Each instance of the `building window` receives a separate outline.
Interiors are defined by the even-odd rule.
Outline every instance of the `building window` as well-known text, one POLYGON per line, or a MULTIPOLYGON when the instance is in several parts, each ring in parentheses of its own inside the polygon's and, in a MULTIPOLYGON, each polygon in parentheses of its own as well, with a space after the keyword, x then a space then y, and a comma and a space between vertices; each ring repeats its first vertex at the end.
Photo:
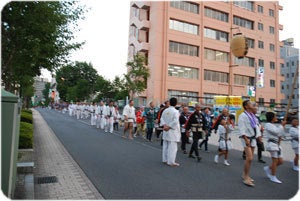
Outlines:
POLYGON ((237 64, 241 66, 243 66, 254 67, 255 61, 255 59, 254 58, 246 57, 240 59, 236 57, 235 58, 235 64, 237 64))
POLYGON ((199 102, 198 101, 198 94, 197 92, 183 91, 172 90, 168 90, 168 98, 169 100, 172 96, 173 97, 177 98, 178 102, 181 103, 187 103, 191 101, 199 102))
POLYGON ((263 31, 264 29, 263 28, 263 24, 262 23, 258 23, 258 30, 259 30, 263 31))
POLYGON ((258 62, 259 67, 264 67, 264 60, 263 59, 259 59, 258 62))
POLYGON ((292 73, 291 76, 294 77, 294 73, 292 73))
POLYGON ((130 35, 134 36, 138 41, 139 39, 139 30, 135 25, 131 25, 130 28, 130 35))
POLYGON ((263 13, 263 6, 259 5, 258 4, 257 9, 259 13, 263 13))
POLYGON ((254 77, 245 76, 243 75, 239 75, 235 74, 234 77, 234 84, 239 85, 254 86, 254 77))
POLYGON ((226 32, 216 30, 208 28, 204 28, 204 35, 205 37, 213 39, 222 41, 227 42, 228 42, 228 33, 226 32))
POLYGON ((289 89, 289 84, 287 84, 286 87, 286 89, 289 89))
POLYGON ((274 14, 274 10, 273 9, 269 9, 269 16, 274 17, 275 15, 274 14))
POLYGON ((291 64, 291 66, 294 66, 294 61, 292 61, 291 64))
POLYGON ((204 70, 204 80, 206 80, 216 82, 228 83, 228 73, 213 71, 208 70, 204 70))
POLYGON ((199 79, 199 70, 195 68, 193 68, 181 66, 174 65, 170 64, 168 67, 168 75, 174 77, 186 78, 191 79, 199 79))
POLYGON ((284 64, 282 62, 281 64, 281 68, 284 68, 284 64))
POLYGON ((139 20, 140 14, 140 9, 136 7, 132 7, 132 12, 133 10, 132 14, 133 12, 133 16, 137 17, 139 20))
POLYGON ((169 22, 169 28, 175 30, 183 32, 192 34, 197 35, 198 35, 199 26, 197 25, 192 24, 184 22, 178 21, 179 20, 170 19, 169 22))
POLYGON ((269 32, 270 34, 274 34, 275 32, 275 31, 274 27, 270 26, 269 27, 269 32))
POLYGON ((258 102, 259 106, 264 106, 264 98, 259 98, 258 102))
POLYGON ((235 16, 234 16, 233 20, 235 25, 236 25, 247 28, 253 30, 254 28, 254 22, 250 20, 243 18, 235 16))
POLYGON ((234 5, 244 8, 250 11, 254 11, 254 3, 251 1, 233 1, 234 5))
POLYGON ((270 44, 269 48, 271 52, 275 52, 275 45, 274 44, 270 44))
POLYGON ((274 70, 275 68, 275 62, 272 62, 271 60, 270 65, 270 69, 274 70))
POLYGON ((229 54, 226 52, 224 52, 216 50, 209 49, 205 48, 205 59, 216 61, 224 62, 228 62, 229 60, 229 54))
POLYGON ((183 10, 189 12, 197 14, 199 14, 199 5, 194 3, 182 1, 170 1, 170 6, 175 8, 183 10))
MULTIPOLYGON (((214 103, 214 97, 217 95, 221 95, 219 94, 214 94, 208 93, 204 93, 203 96, 202 103, 205 105, 213 105, 214 103)), ((225 96, 226 96, 226 94, 222 94, 225 96)))
POLYGON ((273 104, 275 103, 275 99, 270 99, 270 103, 274 103, 273 104))
POLYGON ((262 41, 258 41, 258 48, 263 49, 264 49, 264 42, 262 41))
POLYGON ((270 80, 270 87, 275 87, 275 80, 270 80))
POLYGON ((281 89, 284 90, 284 85, 282 85, 281 89))
POLYGON ((228 13, 223 12, 213 9, 205 7, 205 16, 211 18, 225 22, 228 22, 228 13))
POLYGON ((289 73, 287 73, 286 76, 286 78, 289 78, 289 73))
POLYGON ((254 48, 255 46, 255 40, 250 38, 247 38, 248 47, 250 48, 254 48))
POLYGON ((173 52, 175 53, 187 55, 192 56, 197 56, 197 57, 199 56, 199 52, 198 54, 199 47, 187 44, 171 41, 169 43, 169 52, 173 52))

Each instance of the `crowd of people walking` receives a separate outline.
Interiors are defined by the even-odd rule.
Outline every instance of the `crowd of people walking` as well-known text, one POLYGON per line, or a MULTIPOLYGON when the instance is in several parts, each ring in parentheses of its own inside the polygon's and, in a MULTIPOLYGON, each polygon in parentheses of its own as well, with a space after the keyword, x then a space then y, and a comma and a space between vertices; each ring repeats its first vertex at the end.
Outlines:
MULTIPOLYGON (((90 115, 91 125, 111 133, 119 129, 119 123, 124 127, 122 137, 132 140, 137 136, 141 136, 146 140, 151 142, 153 133, 156 133, 156 138, 161 140, 162 150, 162 162, 170 166, 181 166, 176 162, 177 144, 181 143, 180 147, 183 154, 188 154, 188 158, 194 159, 198 162, 202 161, 198 150, 204 146, 204 151, 209 153, 208 144, 209 138, 213 132, 219 136, 219 145, 218 152, 212 159, 215 163, 219 163, 220 158, 224 157, 224 166, 230 166, 229 159, 229 153, 233 146, 231 139, 232 132, 235 130, 235 116, 229 113, 228 108, 223 108, 222 111, 215 110, 212 119, 211 112, 211 108, 206 106, 202 107, 198 104, 195 105, 195 110, 191 113, 186 105, 176 109, 177 103, 177 98, 172 98, 163 104, 157 109, 152 101, 146 107, 142 106, 136 111, 133 99, 124 108, 121 115, 119 109, 113 101, 109 101, 107 106, 102 100, 97 104, 76 103, 68 106, 69 115, 74 116, 78 119, 87 119, 90 115), (189 153, 185 146, 189 143, 191 137, 192 141, 189 153)), ((258 147, 258 161, 262 163, 266 163, 262 158, 261 152, 265 150, 270 152, 272 160, 271 164, 262 168, 270 181, 277 183, 283 183, 276 177, 276 171, 279 165, 283 164, 282 153, 282 149, 280 145, 282 138, 287 135, 284 129, 287 121, 282 121, 279 127, 273 123, 277 122, 276 115, 272 112, 266 112, 267 123, 263 127, 256 115, 257 111, 256 103, 247 100, 242 103, 244 111, 239 115, 237 127, 239 135, 244 151, 242 156, 244 160, 244 165, 241 177, 244 184, 248 186, 254 186, 254 180, 250 176, 251 163, 253 159, 254 151, 255 147, 258 147), (262 135, 266 138, 267 142, 265 147, 262 139, 262 135)), ((297 118, 293 118, 291 122, 292 126, 289 130, 289 134, 291 138, 291 145, 295 155, 292 165, 293 170, 299 171, 299 140, 299 122, 297 118)))

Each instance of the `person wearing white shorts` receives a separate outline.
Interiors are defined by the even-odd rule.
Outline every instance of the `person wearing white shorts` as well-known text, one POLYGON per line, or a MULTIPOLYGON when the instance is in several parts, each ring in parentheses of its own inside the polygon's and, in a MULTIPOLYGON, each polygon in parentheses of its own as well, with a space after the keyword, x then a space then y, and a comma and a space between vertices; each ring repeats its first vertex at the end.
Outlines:
POLYGON ((271 181, 279 184, 282 183, 276 176, 276 171, 277 167, 283 163, 283 159, 282 157, 280 144, 281 138, 284 134, 284 127, 286 123, 286 121, 282 121, 281 125, 278 127, 273 124, 273 123, 278 121, 277 120, 276 115, 272 112, 267 112, 266 115, 267 122, 265 125, 264 133, 267 139, 267 143, 266 150, 269 151, 272 158, 272 163, 270 166, 266 166, 265 165, 264 170, 267 176, 270 180, 271 181))
POLYGON ((261 135, 259 126, 259 123, 257 119, 253 113, 254 108, 253 110, 254 105, 250 100, 247 100, 243 101, 243 107, 245 111, 239 116, 238 123, 239 134, 241 139, 242 145, 244 149, 246 155, 246 159, 244 163, 243 175, 242 176, 243 182, 245 185, 253 187, 254 185, 254 181, 250 176, 250 171, 251 163, 253 159, 253 156, 254 150, 256 146, 256 138, 260 136, 261 135))

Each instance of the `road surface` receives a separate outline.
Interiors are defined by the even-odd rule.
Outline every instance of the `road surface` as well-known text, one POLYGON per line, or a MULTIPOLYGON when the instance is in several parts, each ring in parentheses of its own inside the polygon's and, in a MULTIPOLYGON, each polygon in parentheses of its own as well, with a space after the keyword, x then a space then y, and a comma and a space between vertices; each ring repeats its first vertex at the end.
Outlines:
MULTIPOLYGON (((105 133, 101 130, 87 124, 88 121, 80 120, 54 110, 42 109, 38 109, 48 124, 74 159, 79 165, 105 199, 290 199, 298 192, 298 172, 292 171, 290 162, 286 162, 278 168, 278 178, 284 183, 280 184, 273 183, 268 180, 263 170, 264 164, 258 163, 255 158, 252 165, 251 176, 255 181, 255 187, 248 187, 243 184, 241 177, 243 165, 243 161, 241 158, 241 151, 237 150, 231 150, 229 157, 230 166, 223 165, 223 159, 217 164, 213 163, 213 158, 217 151, 216 145, 209 145, 211 152, 207 153, 200 151, 203 160, 198 164, 195 159, 190 159, 179 150, 177 156, 177 160, 180 164, 180 167, 170 167, 161 163, 161 156, 162 152, 160 142, 147 142, 140 137, 130 140, 122 138, 120 132, 116 132, 112 134, 105 133)), ((272 161, 269 157, 264 157, 268 165, 272 161)))

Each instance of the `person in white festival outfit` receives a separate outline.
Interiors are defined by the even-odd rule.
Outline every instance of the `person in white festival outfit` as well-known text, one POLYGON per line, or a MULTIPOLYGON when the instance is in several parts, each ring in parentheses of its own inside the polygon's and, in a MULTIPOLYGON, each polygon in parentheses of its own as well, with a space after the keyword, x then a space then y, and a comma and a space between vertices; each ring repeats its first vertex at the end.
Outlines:
POLYGON ((95 104, 95 103, 92 102, 90 106, 89 107, 89 111, 91 115, 91 125, 94 126, 96 125, 96 118, 95 111, 97 107, 95 104))
POLYGON ((98 128, 101 127, 99 128, 104 129, 105 125, 105 120, 104 115, 106 111, 104 110, 106 110, 106 106, 105 106, 103 101, 100 101, 100 105, 97 108, 95 113, 97 117, 96 123, 96 127, 98 128))
POLYGON ((108 128, 110 133, 113 133, 113 127, 114 119, 116 115, 115 109, 114 107, 114 103, 112 100, 109 102, 109 106, 107 106, 105 113, 106 124, 105 128, 105 132, 108 132, 108 128))
POLYGON ((253 113, 253 106, 254 104, 249 100, 244 100, 243 103, 244 112, 239 116, 238 123, 239 134, 241 139, 242 145, 246 154, 246 159, 244 163, 243 176, 242 174, 243 183, 248 186, 256 186, 254 185, 254 181, 250 176, 250 171, 251 163, 253 159, 254 150, 256 146, 256 138, 260 136, 261 134, 258 120, 257 119, 253 113))
POLYGON ((180 130, 179 115, 180 117, 179 111, 175 109, 175 107, 177 103, 177 99, 175 98, 171 98, 170 101, 170 107, 166 109, 165 110, 161 116, 160 125, 163 126, 163 145, 162 158, 162 162, 165 163, 170 166, 179 166, 179 164, 175 162, 176 158, 177 150, 177 144, 180 140, 181 136, 180 130))
POLYGON ((266 150, 269 151, 272 158, 272 163, 270 166, 266 166, 265 165, 264 170, 267 176, 272 182, 277 183, 283 183, 275 176, 277 167, 283 163, 282 153, 280 144, 281 138, 284 134, 284 127, 286 123, 286 121, 282 121, 280 126, 275 126, 274 123, 278 121, 277 120, 275 113, 271 112, 267 112, 266 115, 267 123, 265 124, 264 133, 267 140, 267 143, 266 150))
POLYGON ((123 111, 124 121, 124 129, 122 137, 125 138, 126 138, 126 132, 129 128, 129 134, 128 139, 133 139, 133 123, 136 122, 136 118, 134 105, 134 101, 132 100, 130 100, 128 105, 125 106, 123 111))
POLYGON ((291 143, 292 149, 294 150, 295 156, 293 161, 292 162, 292 166, 293 170, 298 171, 299 171, 299 126, 299 122, 298 118, 294 118, 296 117, 292 118, 291 123, 292 127, 289 130, 289 134, 290 134, 292 138, 291 143))
POLYGON ((71 103, 68 105, 69 115, 70 116, 72 116, 73 108, 73 103, 71 103))
POLYGON ((79 120, 81 111, 80 109, 81 107, 81 103, 77 102, 79 103, 77 103, 75 109, 76 107, 76 112, 77 120, 79 120))

